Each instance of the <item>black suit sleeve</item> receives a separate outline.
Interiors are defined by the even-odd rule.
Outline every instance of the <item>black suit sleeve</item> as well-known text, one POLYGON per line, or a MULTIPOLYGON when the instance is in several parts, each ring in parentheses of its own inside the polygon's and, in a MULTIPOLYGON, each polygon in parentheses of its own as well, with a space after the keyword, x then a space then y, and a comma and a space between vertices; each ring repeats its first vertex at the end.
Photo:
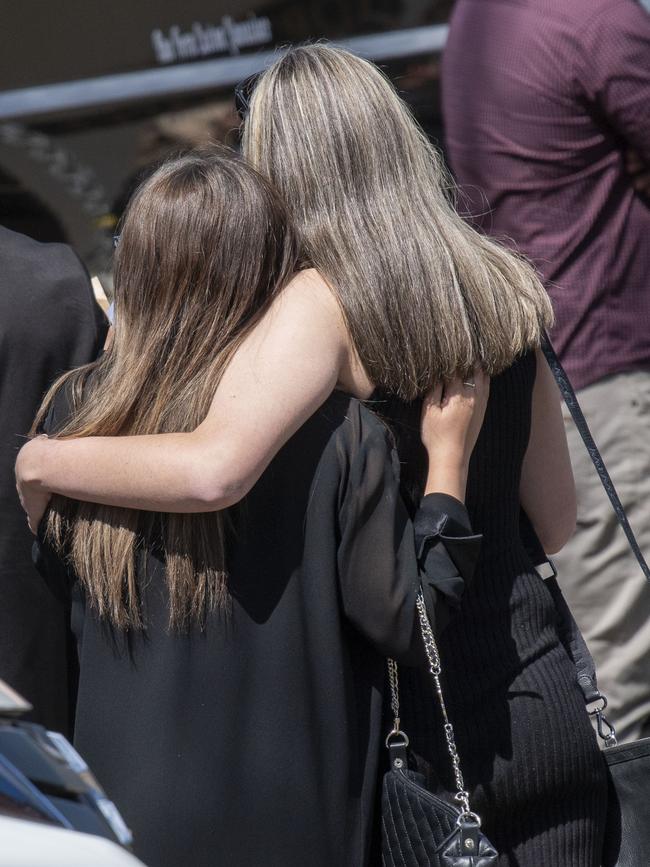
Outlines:
MULTIPOLYGON (((33 543, 32 550, 32 558, 34 565, 52 593, 61 601, 69 606, 71 588, 75 579, 63 560, 45 537, 45 531, 47 516, 47 510, 39 526, 37 536, 33 543)), ((65 386, 58 391, 50 407, 41 432, 49 435, 55 432, 65 423, 71 412, 70 397, 65 386)))

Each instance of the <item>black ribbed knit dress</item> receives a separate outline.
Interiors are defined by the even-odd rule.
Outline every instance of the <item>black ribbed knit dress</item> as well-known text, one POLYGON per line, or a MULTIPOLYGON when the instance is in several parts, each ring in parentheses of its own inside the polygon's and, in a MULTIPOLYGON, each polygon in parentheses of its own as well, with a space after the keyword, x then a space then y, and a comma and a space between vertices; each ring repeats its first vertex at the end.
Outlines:
MULTIPOLYGON (((474 530, 484 536, 478 568, 459 610, 438 640, 448 707, 455 729, 461 764, 474 809, 482 816, 484 829, 500 853, 499 867, 599 867, 606 802, 605 770, 577 683, 574 668, 559 639, 554 604, 520 540, 519 479, 530 433, 531 401, 536 367, 534 354, 527 355, 493 382, 485 422, 472 460, 466 501, 474 530)), ((423 767, 452 791, 453 781, 429 682, 420 673, 402 671, 402 724, 423 767)))

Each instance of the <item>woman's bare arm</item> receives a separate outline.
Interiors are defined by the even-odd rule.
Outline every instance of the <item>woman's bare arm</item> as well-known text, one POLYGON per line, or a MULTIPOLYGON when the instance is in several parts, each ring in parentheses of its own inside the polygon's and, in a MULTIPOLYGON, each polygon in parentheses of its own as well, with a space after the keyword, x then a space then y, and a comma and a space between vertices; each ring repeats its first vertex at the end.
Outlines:
POLYGON ((542 353, 537 351, 537 372, 533 395, 531 435, 523 466, 520 490, 521 504, 531 521, 538 537, 547 554, 557 553, 567 542, 575 530, 577 509, 575 487, 561 409, 561 398, 553 376, 542 353))
POLYGON ((279 449, 338 386, 366 398, 372 386, 353 356, 342 313, 329 287, 315 271, 307 271, 297 275, 235 355, 221 381, 206 420, 192 433, 65 440, 39 438, 26 445, 19 455, 16 472, 19 490, 27 508, 32 528, 48 491, 77 499, 139 509, 182 512, 218 510, 237 502, 250 490, 279 449), (30 509, 30 495, 35 505, 30 509))

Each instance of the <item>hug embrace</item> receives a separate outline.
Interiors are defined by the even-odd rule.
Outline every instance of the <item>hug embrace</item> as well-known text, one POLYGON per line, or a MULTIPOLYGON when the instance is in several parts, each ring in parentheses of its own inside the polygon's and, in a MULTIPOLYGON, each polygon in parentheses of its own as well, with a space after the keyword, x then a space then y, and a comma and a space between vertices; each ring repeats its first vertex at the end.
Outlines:
POLYGON ((321 44, 290 49, 242 91, 243 158, 221 149, 191 153, 165 162, 138 188, 125 215, 115 256, 115 333, 111 346, 96 362, 62 376, 45 398, 30 441, 17 458, 18 488, 39 542, 39 564, 53 591, 68 599, 78 652, 74 741, 135 833, 135 852, 151 867, 299 867, 360 867, 382 863, 381 778, 388 762, 383 742, 392 726, 386 659, 399 664, 401 714, 411 742, 408 760, 431 791, 454 793, 456 786, 420 633, 423 611, 433 627, 443 668, 442 683, 470 803, 498 854, 475 863, 517 867, 598 867, 607 794, 605 772, 571 662, 559 637, 555 606, 521 538, 524 521, 547 554, 562 548, 575 526, 575 496, 557 389, 539 346, 553 316, 547 294, 529 264, 465 224, 453 208, 453 186, 436 152, 380 70, 345 51, 321 44))

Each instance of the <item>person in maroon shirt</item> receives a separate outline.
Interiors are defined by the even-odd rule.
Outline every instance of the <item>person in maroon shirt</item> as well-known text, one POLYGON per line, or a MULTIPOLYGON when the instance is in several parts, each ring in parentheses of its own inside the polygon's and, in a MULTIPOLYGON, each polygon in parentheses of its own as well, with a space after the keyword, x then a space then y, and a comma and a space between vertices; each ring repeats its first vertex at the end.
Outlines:
MULTIPOLYGON (((442 96, 449 162, 461 188, 461 199, 472 221, 483 230, 506 240, 531 259, 542 273, 554 303, 557 321, 552 336, 645 551, 650 551, 650 247, 650 15, 633 0, 457 0, 442 68, 442 96)), ((650 592, 629 553, 591 464, 574 430, 568 429, 579 498, 578 532, 558 559, 564 590, 599 664, 599 675, 624 740, 650 733, 650 592)))

